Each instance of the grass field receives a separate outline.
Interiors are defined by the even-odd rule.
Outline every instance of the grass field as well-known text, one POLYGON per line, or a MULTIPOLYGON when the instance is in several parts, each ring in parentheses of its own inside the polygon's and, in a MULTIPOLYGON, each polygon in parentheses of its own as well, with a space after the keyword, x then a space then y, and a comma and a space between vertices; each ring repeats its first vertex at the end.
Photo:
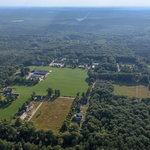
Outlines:
POLYGON ((39 129, 47 130, 51 130, 56 133, 57 132, 58 132, 60 127, 61 127, 64 120, 65 120, 66 116, 68 113, 70 109, 71 105, 73 101, 73 99, 65 98, 59 98, 52 102, 44 102, 43 104, 39 109, 36 114, 35 114, 31 120, 35 125, 36 128, 39 129))
POLYGON ((150 91, 146 88, 148 87, 142 86, 144 85, 134 86, 127 86, 121 85, 123 86, 118 85, 114 85, 114 94, 119 95, 124 95, 129 97, 133 97, 144 98, 150 97, 150 91))
POLYGON ((31 67, 31 69, 35 69, 35 68, 39 69, 52 70, 51 74, 49 74, 46 78, 46 79, 34 86, 28 87, 30 86, 12 86, 13 90, 14 88, 14 93, 19 93, 20 95, 21 96, 8 107, 6 108, 0 108, 0 117, 7 119, 8 119, 12 116, 17 112, 19 107, 21 107, 24 102, 29 98, 33 91, 34 93, 35 91, 36 95, 46 95, 47 93, 46 91, 49 87, 55 90, 55 89, 58 90, 59 89, 61 93, 61 96, 75 96, 77 92, 79 92, 81 93, 86 91, 88 87, 88 85, 85 81, 85 80, 87 77, 87 71, 85 70, 78 69, 60 68, 42 67, 31 67))

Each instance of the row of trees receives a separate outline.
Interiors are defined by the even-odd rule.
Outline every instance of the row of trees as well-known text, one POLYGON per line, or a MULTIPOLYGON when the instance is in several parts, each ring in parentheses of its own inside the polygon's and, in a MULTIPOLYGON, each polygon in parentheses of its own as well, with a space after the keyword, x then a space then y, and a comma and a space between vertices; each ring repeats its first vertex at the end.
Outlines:
POLYGON ((16 120, 16 121, 12 123, 8 121, 4 120, 0 120, 0 148, 4 150, 6 149, 9 150, 15 149, 15 150, 19 149, 28 150, 67 150, 81 150, 83 149, 83 145, 82 144, 78 144, 80 143, 82 139, 82 135, 79 133, 79 129, 78 125, 74 124, 71 124, 68 128, 68 132, 62 133, 60 133, 56 135, 51 131, 50 130, 46 131, 40 130, 37 131, 34 126, 33 123, 29 122, 24 122, 24 123, 19 119, 16 120))
POLYGON ((54 92, 52 88, 48 88, 47 90, 47 94, 51 100, 54 100, 60 96, 60 90, 54 90, 54 92))
POLYGON ((75 98, 72 103, 70 110, 67 116, 66 117, 66 118, 63 123, 62 127, 60 129, 61 133, 62 132, 68 131, 68 127, 69 127, 73 117, 76 111, 76 107, 78 102, 79 102, 80 98, 79 99, 79 94, 78 92, 75 98))

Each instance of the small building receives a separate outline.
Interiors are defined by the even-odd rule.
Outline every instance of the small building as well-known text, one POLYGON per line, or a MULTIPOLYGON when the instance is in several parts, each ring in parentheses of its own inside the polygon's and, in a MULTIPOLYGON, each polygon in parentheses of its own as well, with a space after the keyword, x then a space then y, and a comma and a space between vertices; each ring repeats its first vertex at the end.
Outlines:
POLYGON ((81 121, 83 117, 84 116, 80 113, 77 113, 75 118, 77 122, 78 121, 81 121))
POLYGON ((86 67, 83 65, 79 65, 78 68, 80 68, 84 69, 86 67))
POLYGON ((51 72, 47 70, 34 70, 33 73, 34 75, 38 75, 45 76, 45 77, 51 72))
POLYGON ((95 69, 95 65, 91 65, 93 66, 90 68, 95 69))
POLYGON ((34 100, 37 100, 38 101, 43 99, 43 96, 39 95, 35 96, 34 95, 34 100))
POLYGON ((98 63, 93 63, 93 65, 98 66, 100 64, 98 63))
POLYGON ((4 97, 5 96, 9 96, 8 95, 13 93, 13 89, 11 88, 6 88, 3 92, 4 97))
POLYGON ((33 76, 32 74, 30 78, 33 79, 43 79, 44 77, 44 76, 36 74, 33 74, 33 76))
POLYGON ((34 69, 33 72, 32 70, 29 78, 32 79, 39 79, 39 81, 43 81, 42 80, 47 77, 47 75, 52 71, 50 70, 51 71, 47 70, 42 70, 34 69))

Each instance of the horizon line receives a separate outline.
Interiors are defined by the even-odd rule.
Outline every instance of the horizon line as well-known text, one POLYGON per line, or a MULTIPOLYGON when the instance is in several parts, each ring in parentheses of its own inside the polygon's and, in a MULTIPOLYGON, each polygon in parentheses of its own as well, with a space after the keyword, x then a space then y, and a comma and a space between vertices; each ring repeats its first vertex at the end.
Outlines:
POLYGON ((12 9, 12 7, 16 8, 20 8, 18 7, 23 8, 150 8, 150 6, 24 6, 18 5, 20 6, 0 6, 0 8, 5 8, 3 7, 7 8, 5 7, 10 8, 11 7, 12 9))

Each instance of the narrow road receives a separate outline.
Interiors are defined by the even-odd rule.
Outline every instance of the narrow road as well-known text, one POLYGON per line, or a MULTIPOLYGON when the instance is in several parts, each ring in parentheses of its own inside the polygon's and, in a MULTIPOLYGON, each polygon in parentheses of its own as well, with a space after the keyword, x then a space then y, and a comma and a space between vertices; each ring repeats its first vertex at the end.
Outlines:
POLYGON ((31 115, 28 120, 29 122, 35 114, 42 105, 44 101, 49 97, 47 95, 41 102, 35 110, 33 110, 31 115))
POLYGON ((62 96, 58 98, 69 99, 75 99, 75 97, 70 97, 68 96, 64 97, 66 96, 62 97, 62 96))
POLYGON ((28 120, 29 122, 35 114, 41 106, 42 105, 44 101, 42 101, 35 110, 33 110, 31 115, 28 120))
MULTIPOLYGON (((86 105, 82 105, 81 107, 81 111, 83 115, 83 118, 81 122, 80 123, 80 130, 82 127, 83 122, 84 123, 87 111, 89 107, 89 101, 91 97, 91 95, 90 97, 89 95, 88 100, 86 105)), ((97 81, 95 81, 92 86, 90 90, 90 95, 91 93, 92 91, 95 86, 96 82, 97 81)))

